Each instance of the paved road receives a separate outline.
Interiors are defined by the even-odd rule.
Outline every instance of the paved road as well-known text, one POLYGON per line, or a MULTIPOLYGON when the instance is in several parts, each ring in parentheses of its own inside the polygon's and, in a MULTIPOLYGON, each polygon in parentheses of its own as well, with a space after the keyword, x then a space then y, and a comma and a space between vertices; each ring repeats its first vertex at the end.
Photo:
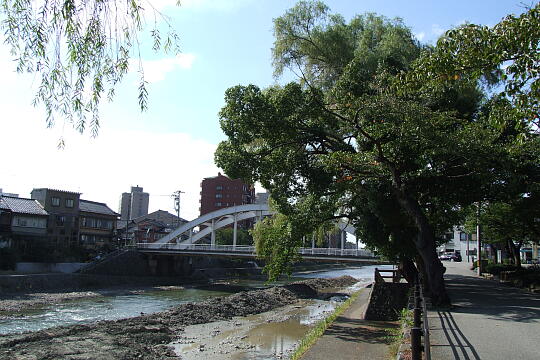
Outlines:
POLYGON ((445 276, 448 290, 454 306, 449 310, 432 310, 428 312, 430 328, 432 359, 437 360, 460 359, 504 360, 513 359, 540 359, 540 296, 522 290, 499 284, 497 281, 480 278, 468 269, 469 264, 465 263, 444 262, 447 269, 445 276))
POLYGON ((360 360, 387 359, 389 355, 389 345, 390 339, 386 329, 398 326, 393 322, 371 321, 363 320, 363 313, 370 293, 370 289, 364 289, 352 305, 340 316, 335 321, 306 353, 302 356, 301 360, 326 360, 349 359, 360 360))

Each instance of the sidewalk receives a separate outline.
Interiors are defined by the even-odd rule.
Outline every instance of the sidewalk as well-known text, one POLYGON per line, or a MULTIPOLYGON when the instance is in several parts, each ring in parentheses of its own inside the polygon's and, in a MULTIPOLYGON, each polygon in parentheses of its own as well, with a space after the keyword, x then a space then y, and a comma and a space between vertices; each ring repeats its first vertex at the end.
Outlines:
POLYGON ((364 289, 352 305, 340 316, 335 321, 306 353, 302 356, 301 360, 321 360, 354 359, 356 360, 387 359, 389 354, 388 350, 389 339, 388 334, 385 329, 398 326, 394 323, 390 322, 367 321, 362 319, 364 308, 368 301, 370 289, 364 289))
POLYGON ((515 288, 499 284, 497 281, 481 278, 467 268, 471 265, 467 263, 443 262, 447 270, 445 275, 446 285, 453 304, 451 310, 428 310, 432 360, 465 359, 483 360, 530 359, 540 359, 540 296, 515 288))

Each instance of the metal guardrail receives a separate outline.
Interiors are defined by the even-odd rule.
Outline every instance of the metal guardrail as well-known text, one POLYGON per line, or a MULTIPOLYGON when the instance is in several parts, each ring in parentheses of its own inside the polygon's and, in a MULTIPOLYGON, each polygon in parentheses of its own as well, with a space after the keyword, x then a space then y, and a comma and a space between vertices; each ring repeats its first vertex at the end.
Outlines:
POLYGON ((431 360, 429 330, 429 326, 426 307, 426 303, 422 286, 418 277, 416 277, 414 287, 414 297, 413 320, 413 326, 410 331, 412 360, 431 360), (424 357, 422 357, 422 353, 424 353, 424 357))
MULTIPOLYGON (((137 249, 173 250, 186 251, 198 251, 221 252, 246 253, 255 254, 255 246, 237 245, 220 245, 198 244, 192 244, 182 245, 171 243, 162 244, 150 243, 137 243, 137 249)), ((376 258, 373 253, 365 250, 357 249, 316 248, 300 248, 298 252, 302 255, 340 256, 376 258)))
POLYGON ((400 282, 402 277, 401 274, 400 270, 394 269, 387 269, 389 270, 375 268, 374 277, 375 282, 379 283, 386 282, 385 278, 386 279, 392 279, 391 283, 398 283, 400 282), (382 275, 382 273, 391 273, 391 275, 390 276, 386 275, 382 275))
POLYGON ((95 268, 99 265, 117 256, 125 251, 125 249, 117 249, 105 255, 99 259, 87 264, 79 269, 80 270, 77 270, 78 273, 82 273, 86 272, 95 268))

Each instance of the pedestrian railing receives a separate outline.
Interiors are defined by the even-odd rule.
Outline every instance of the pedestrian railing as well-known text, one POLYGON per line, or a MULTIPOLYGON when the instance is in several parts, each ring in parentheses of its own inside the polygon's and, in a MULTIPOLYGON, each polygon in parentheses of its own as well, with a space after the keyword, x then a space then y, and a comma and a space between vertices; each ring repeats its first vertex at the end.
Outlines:
POLYGON ((429 328, 426 305, 426 301, 424 294, 423 287, 418 277, 416 277, 414 287, 414 295, 413 299, 414 303, 413 314, 413 326, 410 331, 412 360, 431 360, 429 332, 429 328), (424 357, 421 356, 423 352, 424 357))
POLYGON ((125 252, 125 249, 118 249, 114 251, 107 254, 106 254, 99 259, 93 261, 93 262, 89 263, 82 267, 78 270, 75 272, 82 273, 87 272, 94 269, 95 268, 99 265, 125 252))
POLYGON ((401 280, 401 273, 399 270, 395 269, 387 269, 389 270, 375 268, 375 271, 374 276, 375 282, 381 283, 382 282, 388 282, 384 279, 392 279, 391 282, 395 283, 399 283, 401 280), (392 275, 384 275, 382 274, 387 274, 389 273, 392 275))

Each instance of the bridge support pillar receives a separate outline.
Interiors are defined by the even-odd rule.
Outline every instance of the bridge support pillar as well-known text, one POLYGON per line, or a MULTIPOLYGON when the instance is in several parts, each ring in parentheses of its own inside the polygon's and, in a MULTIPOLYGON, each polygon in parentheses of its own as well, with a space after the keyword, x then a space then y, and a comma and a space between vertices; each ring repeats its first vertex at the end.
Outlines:
POLYGON ((212 219, 211 226, 211 245, 214 246, 215 246, 215 219, 212 219))
POLYGON ((345 246, 346 234, 347 233, 343 230, 341 230, 341 255, 343 255, 343 251, 345 246))
POLYGON ((233 248, 236 248, 237 242, 237 214, 234 214, 234 219, 233 236, 233 248))

